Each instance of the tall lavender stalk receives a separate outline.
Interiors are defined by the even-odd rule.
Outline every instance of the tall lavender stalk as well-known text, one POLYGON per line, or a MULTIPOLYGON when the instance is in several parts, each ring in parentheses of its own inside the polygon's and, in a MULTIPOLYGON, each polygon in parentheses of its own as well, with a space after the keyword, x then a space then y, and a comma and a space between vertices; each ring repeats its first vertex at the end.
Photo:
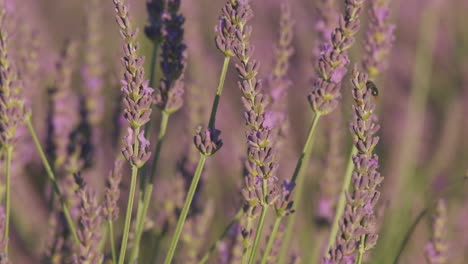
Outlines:
POLYGON ((335 245, 330 249, 329 255, 321 262, 325 264, 338 263, 362 263, 365 252, 371 250, 376 244, 378 236, 376 232, 376 216, 374 208, 380 196, 380 192, 375 189, 382 182, 383 178, 377 170, 379 168, 378 157, 374 152, 375 147, 379 141, 379 137, 375 135, 380 128, 377 122, 377 118, 374 113, 375 109, 375 105, 373 102, 372 89, 368 89, 366 85, 368 78, 367 74, 358 72, 356 68, 353 72, 353 77, 352 81, 353 87, 352 95, 356 103, 353 107, 353 120, 350 127, 358 153, 353 157, 354 169, 352 176, 352 190, 346 193, 347 200, 344 213, 339 222, 339 228, 335 245))
POLYGON ((448 218, 446 205, 444 200, 441 199, 437 202, 436 211, 434 215, 432 230, 433 229, 431 240, 429 242, 426 246, 425 251, 425 255, 428 263, 433 264, 442 264, 449 263, 449 255, 447 239, 447 218, 448 218))
MULTIPOLYGON (((283 140, 287 135, 288 126, 287 117, 287 109, 285 101, 289 86, 291 85, 288 74, 290 60, 294 52, 292 44, 294 34, 293 30, 294 22, 289 1, 284 1, 281 6, 279 36, 277 46, 275 50, 275 58, 273 71, 268 83, 271 87, 271 95, 272 103, 270 107, 271 111, 270 114, 274 120, 276 129, 273 131, 278 133, 275 137, 276 147, 280 148, 283 140)), ((274 206, 276 215, 275 221, 273 225, 271 234, 269 235, 267 244, 261 260, 262 264, 275 262, 281 246, 282 237, 277 237, 278 231, 284 234, 284 228, 281 222, 284 216, 291 214, 293 212, 292 207, 293 204, 291 194, 294 187, 294 183, 291 184, 287 181, 283 181, 281 194, 276 201, 274 206), (273 254, 269 254, 273 250, 273 254)))
POLYGON ((254 263, 257 250, 263 229, 267 211, 274 202, 277 197, 275 190, 275 186, 277 179, 276 173, 278 166, 276 154, 276 150, 273 146, 273 129, 272 116, 266 111, 267 105, 267 97, 263 94, 261 81, 257 79, 259 64, 256 60, 252 58, 253 52, 253 47, 250 42, 252 27, 247 25, 253 14, 249 1, 238 2, 238 7, 237 11, 241 20, 240 26, 236 34, 238 46, 233 50, 240 63, 236 65, 240 80, 238 84, 243 96, 242 99, 245 110, 244 116, 247 129, 246 133, 248 146, 247 151, 247 160, 245 164, 246 171, 245 180, 245 186, 242 191, 245 201, 244 209, 246 213, 247 223, 243 226, 244 244, 244 259, 250 263, 254 263), (259 216, 258 224, 256 230, 252 227, 253 222, 259 216), (250 247, 251 240, 254 235, 252 247, 250 247), (250 255, 248 253, 250 248, 250 255))
MULTIPOLYGON (((296 183, 297 187, 293 198, 296 207, 300 202, 300 197, 302 197, 304 175, 307 170, 310 158, 309 157, 312 147, 313 136, 317 125, 321 117, 330 113, 335 110, 338 105, 341 94, 340 88, 342 80, 347 72, 347 67, 349 63, 348 51, 355 42, 355 36, 359 30, 360 26, 360 18, 365 0, 345 0, 345 13, 339 17, 338 26, 332 33, 331 40, 323 43, 320 57, 318 61, 316 69, 317 73, 313 80, 313 86, 308 98, 311 106, 315 114, 313 119, 311 128, 309 130, 308 137, 292 177, 291 181, 296 183)), ((284 241, 280 256, 280 262, 285 262, 287 255, 287 251, 293 231, 295 219, 295 214, 289 218, 284 241)))
POLYGON ((102 207, 99 204, 95 193, 87 186, 79 175, 75 175, 76 181, 79 187, 76 193, 80 206, 80 212, 78 220, 80 225, 78 235, 80 239, 80 243, 73 257, 73 263, 77 264, 86 263, 101 263, 104 257, 99 248, 99 244, 102 237, 101 237, 100 233, 102 217, 101 212, 102 207))
POLYGON ((155 105, 162 111, 162 116, 158 138, 151 165, 151 169, 148 176, 145 168, 142 179, 142 186, 145 186, 143 196, 140 196, 136 231, 135 244, 132 250, 130 261, 136 260, 138 254, 139 246, 143 230, 144 221, 146 217, 150 202, 153 188, 153 184, 159 158, 165 137, 167 125, 169 121, 170 116, 182 107, 183 101, 184 85, 184 75, 187 57, 186 46, 183 41, 184 35, 183 25, 185 21, 185 17, 179 12, 181 0, 170 0, 166 2, 166 10, 163 11, 162 26, 163 24, 162 32, 163 36, 161 49, 162 55, 161 67, 163 76, 159 86, 156 90, 155 97, 155 105))
POLYGON ((244 27, 245 23, 245 17, 246 13, 242 11, 243 2, 232 0, 228 0, 222 10, 222 14, 220 18, 220 22, 216 29, 217 35, 215 39, 216 47, 224 54, 224 60, 217 89, 211 110, 210 118, 206 129, 200 129, 194 139, 194 143, 200 153, 200 158, 197 165, 194 176, 190 185, 186 200, 177 224, 175 232, 172 238, 169 250, 164 263, 169 264, 172 260, 186 218, 207 157, 212 155, 221 148, 222 144, 220 137, 221 131, 215 128, 216 115, 224 85, 227 72, 231 57, 235 55, 234 52, 239 47, 237 38, 240 28, 244 27))
POLYGON ((123 40, 124 56, 122 60, 125 70, 122 86, 123 99, 125 107, 124 111, 124 115, 129 124, 128 133, 124 141, 123 154, 132 167, 132 172, 130 189, 125 221, 121 247, 119 257, 119 264, 124 264, 131 221, 134 197, 135 195, 138 171, 148 160, 151 154, 148 150, 150 143, 145 137, 142 127, 150 120, 151 108, 153 99, 152 97, 153 89, 148 86, 148 82, 145 78, 145 74, 143 68, 144 58, 138 55, 137 31, 133 29, 129 16, 128 8, 123 0, 113 0, 115 7, 117 22, 119 26, 121 36, 123 40))
MULTIPOLYGON (((369 14, 370 20, 369 27, 366 33, 364 57, 362 61, 362 66, 364 70, 368 75, 370 80, 375 81, 379 74, 386 69, 387 58, 393 43, 394 39, 393 33, 395 26, 389 23, 388 18, 390 13, 389 0, 371 0, 369 14)), ((342 190, 341 190, 331 231, 329 236, 328 247, 329 248, 333 245, 338 229, 338 221, 341 217, 343 213, 345 201, 345 193, 348 189, 351 181, 351 177, 353 169, 353 163, 352 158, 357 152, 357 148, 353 145, 348 161, 345 173, 342 190)))
POLYGON ((22 123, 26 115, 23 98, 21 97, 22 89, 22 85, 17 78, 17 73, 15 67, 10 59, 9 44, 9 36, 6 30, 8 20, 5 4, 2 0, 0 3, 0 152, 5 153, 6 161, 5 171, 6 179, 5 216, 5 225, 2 236, 5 240, 3 249, 6 254, 8 253, 9 224, 10 216, 11 192, 10 179, 11 181, 11 165, 15 147, 18 139, 17 130, 18 126, 22 123))

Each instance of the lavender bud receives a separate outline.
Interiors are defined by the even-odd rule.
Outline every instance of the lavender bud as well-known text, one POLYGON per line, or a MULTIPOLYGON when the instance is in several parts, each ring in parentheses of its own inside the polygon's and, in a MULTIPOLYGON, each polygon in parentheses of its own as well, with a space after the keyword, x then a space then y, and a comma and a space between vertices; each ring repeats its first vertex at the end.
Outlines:
POLYGON ((199 129, 196 136, 194 138, 194 143, 200 153, 206 156, 210 156, 217 152, 222 146, 223 144, 222 140, 220 138, 221 131, 213 128, 206 128, 205 130, 199 129))

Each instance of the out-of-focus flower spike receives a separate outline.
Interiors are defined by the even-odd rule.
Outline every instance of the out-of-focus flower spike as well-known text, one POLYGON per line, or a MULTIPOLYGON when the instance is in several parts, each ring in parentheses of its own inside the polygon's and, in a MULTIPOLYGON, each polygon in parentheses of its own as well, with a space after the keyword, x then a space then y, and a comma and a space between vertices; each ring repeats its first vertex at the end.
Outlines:
POLYGON ((433 220, 432 231, 432 235, 431 239, 427 245, 425 249, 425 255, 428 263, 433 264, 442 264, 449 263, 449 252, 447 234, 448 219, 447 208, 444 200, 440 199, 437 204, 433 220))

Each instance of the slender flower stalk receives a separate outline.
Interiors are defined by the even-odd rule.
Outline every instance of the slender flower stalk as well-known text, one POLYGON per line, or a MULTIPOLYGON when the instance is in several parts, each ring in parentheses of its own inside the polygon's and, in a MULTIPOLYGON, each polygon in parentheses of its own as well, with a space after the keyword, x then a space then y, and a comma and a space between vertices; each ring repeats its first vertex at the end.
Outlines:
POLYGON ((353 77, 352 81, 353 87, 352 95, 356 103, 353 107, 353 120, 350 127, 358 153, 353 157, 354 169, 352 176, 352 191, 346 192, 347 201, 344 213, 339 223, 339 229, 334 246, 330 249, 329 255, 321 262, 325 264, 338 263, 361 263, 365 252, 371 250, 376 244, 378 236, 376 231, 376 216, 374 208, 378 201, 380 194, 375 188, 382 182, 383 178, 377 170, 379 168, 378 157, 374 152, 375 147, 379 141, 379 137, 375 136, 380 128, 377 122, 377 118, 374 113, 375 109, 375 105, 373 101, 372 89, 367 88, 368 79, 367 74, 358 72, 356 68, 353 72, 353 77))
POLYGON ((40 142, 31 121, 31 113, 26 118, 25 122, 32 137, 36 148, 39 153, 39 155, 44 166, 47 174, 51 182, 53 191, 57 195, 59 199, 61 204, 61 208, 65 216, 66 220, 74 241, 77 244, 79 244, 79 239, 76 230, 74 226, 73 220, 70 214, 67 203, 63 196, 61 192, 54 173, 40 142))
POLYGON ((161 68, 163 73, 163 77, 155 95, 155 105, 161 110, 162 114, 161 124, 155 151, 151 165, 151 169, 148 177, 144 174, 141 182, 144 187, 143 199, 139 198, 139 212, 137 219, 136 235, 130 261, 134 261, 137 257, 144 224, 151 199, 153 188, 153 184, 159 158, 165 137, 167 125, 171 115, 181 108, 183 103, 184 83, 184 75, 187 57, 186 46, 183 41, 184 35, 183 25, 185 21, 185 17, 179 13, 181 2, 180 0, 168 0, 166 10, 164 10, 162 19, 163 27, 162 31, 163 35, 162 46, 161 45, 162 55, 161 68))
POLYGON ((123 154, 132 167, 132 172, 130 189, 121 246, 119 257, 119 264, 123 264, 125 260, 125 256, 130 228, 134 197, 135 195, 138 171, 148 160, 151 154, 148 150, 150 143, 145 137, 143 127, 150 120, 151 108, 153 99, 152 97, 153 89, 148 86, 148 82, 145 78, 145 74, 143 68, 144 58, 138 55, 137 31, 133 29, 126 4, 120 0, 114 0, 117 21, 123 41, 124 55, 122 61, 125 68, 124 78, 122 84, 123 101, 125 106, 124 115, 129 124, 128 133, 124 141, 123 154))
POLYGON ((259 64, 256 60, 252 58, 253 52, 253 47, 250 42, 252 27, 247 24, 253 16, 252 10, 248 1, 238 2, 237 11, 241 19, 239 28, 236 34, 238 47, 233 50, 239 62, 236 66, 240 78, 239 87, 243 95, 242 99, 245 110, 244 116, 247 129, 246 133, 248 145, 247 154, 245 182, 245 186, 242 191, 245 201, 244 209, 247 217, 247 224, 243 227, 244 243, 244 259, 250 263, 254 263, 257 250, 263 229, 267 211, 278 197, 275 189, 275 185, 277 180, 276 172, 278 167, 276 151, 273 145, 273 136, 274 120, 270 113, 266 111, 267 105, 267 97, 263 94, 261 82, 257 79, 259 64), (258 216, 259 211, 261 211, 256 231, 252 228, 252 223, 258 216), (254 237, 252 246, 250 246, 253 235, 254 237))
POLYGON ((216 27, 217 35, 215 40, 217 47, 225 56, 222 70, 219 82, 211 112, 208 128, 204 129, 199 129, 194 139, 194 143, 200 153, 200 158, 185 201, 183 209, 178 221, 175 232, 171 240, 169 251, 165 259, 165 264, 171 263, 180 235, 200 177, 202 171, 205 163, 206 158, 212 155, 221 148, 222 144, 220 137, 221 132, 215 128, 215 120, 218 106, 222 91, 223 91, 224 83, 230 59, 234 55, 234 50, 237 46, 236 34, 243 25, 243 13, 238 10, 242 5, 236 1, 228 0, 225 6, 223 7, 219 25, 216 27))
MULTIPOLYGON (((387 58, 394 40, 394 31, 395 25, 389 24, 388 20, 390 13, 389 0, 371 0, 369 14, 370 20, 369 27, 366 33, 364 59, 363 57, 362 66, 365 72, 367 72, 370 80, 375 81, 379 74, 385 70, 387 65, 387 58)), ((342 215, 345 207, 345 194, 348 189, 351 182, 351 176, 353 169, 353 156, 357 154, 357 150, 356 146, 353 146, 349 157, 342 188, 335 213, 335 217, 329 237, 328 246, 328 250, 333 245, 338 229, 338 222, 342 215)))
POLYGON ((428 263, 433 264, 442 264, 449 263, 449 254, 447 239, 447 209, 444 200, 440 199, 437 204, 435 213, 433 221, 433 230, 432 237, 430 241, 426 246, 425 251, 425 255, 428 263))
MULTIPOLYGON (((348 51, 355 42, 355 36, 359 30, 360 26, 360 18, 365 0, 345 0, 345 13, 339 17, 338 26, 333 31, 331 35, 331 41, 328 41, 322 45, 321 55, 318 61, 316 69, 317 73, 313 80, 313 86, 308 98, 311 106, 315 114, 312 127, 309 131, 308 142, 310 141, 309 146, 305 145, 301 156, 297 164, 296 168, 291 181, 296 182, 297 186, 293 200, 296 201, 295 206, 299 206, 302 195, 304 174, 307 171, 311 147, 311 143, 316 126, 320 117, 328 114, 335 110, 338 105, 341 94, 340 88, 342 80, 347 72, 347 67, 349 63, 348 51), (303 155, 307 155, 304 166, 302 166, 303 155)), ((289 220, 286 231, 285 238, 280 256, 280 262, 286 262, 287 251, 293 231, 295 218, 294 214, 289 220)))
POLYGON ((11 201, 11 166, 15 148, 18 138, 17 129, 25 119, 26 113, 24 102, 21 96, 22 90, 22 85, 17 78, 17 73, 15 67, 10 59, 9 44, 9 36, 7 31, 6 33, 8 15, 5 7, 5 3, 1 0, 0 5, 0 153, 5 151, 6 161, 5 172, 6 178, 5 217, 4 221, 5 227, 2 234, 5 241, 3 251, 8 255, 8 245, 11 201))

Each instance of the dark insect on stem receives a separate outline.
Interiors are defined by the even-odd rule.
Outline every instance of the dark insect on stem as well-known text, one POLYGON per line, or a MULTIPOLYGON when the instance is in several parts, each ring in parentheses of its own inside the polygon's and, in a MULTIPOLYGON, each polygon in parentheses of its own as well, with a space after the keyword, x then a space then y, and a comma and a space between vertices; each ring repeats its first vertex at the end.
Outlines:
POLYGON ((372 94, 374 97, 378 97, 379 93, 378 89, 374 82, 370 81, 367 81, 366 84, 367 89, 370 89, 372 94))

